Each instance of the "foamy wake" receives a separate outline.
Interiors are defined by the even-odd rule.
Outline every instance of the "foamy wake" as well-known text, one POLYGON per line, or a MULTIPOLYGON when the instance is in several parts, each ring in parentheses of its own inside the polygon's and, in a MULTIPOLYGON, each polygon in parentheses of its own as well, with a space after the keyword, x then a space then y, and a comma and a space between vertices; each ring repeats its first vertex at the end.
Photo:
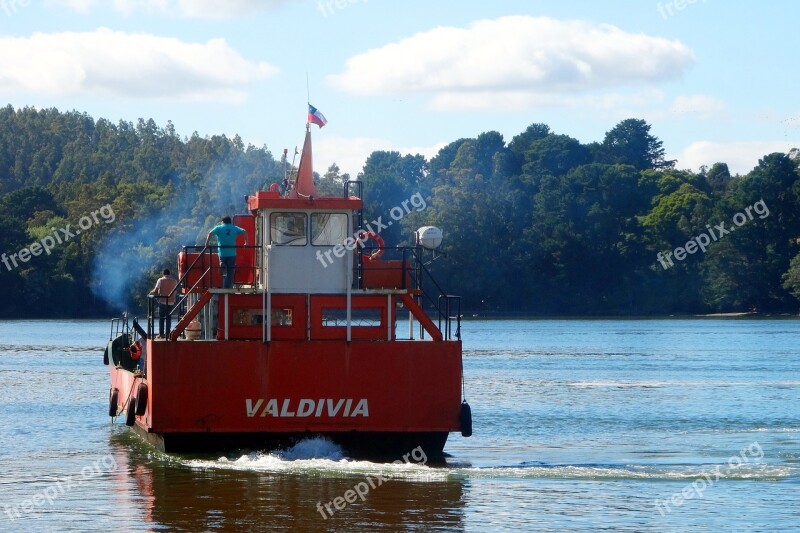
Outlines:
POLYGON ((719 479, 761 481, 770 481, 800 478, 800 466, 792 464, 774 464, 761 462, 744 464, 736 468, 728 468, 727 464, 689 465, 535 465, 524 464, 511 466, 475 467, 463 465, 433 468, 421 463, 378 463, 348 459, 341 447, 323 438, 314 438, 301 441, 291 448, 268 453, 256 452, 233 459, 223 457, 216 460, 192 460, 185 462, 189 467, 201 469, 221 469, 302 475, 319 475, 327 477, 347 477, 379 474, 387 478, 419 482, 441 482, 450 479, 530 479, 534 478, 551 479, 630 479, 689 480, 711 476, 719 479))
POLYGON ((447 479, 448 469, 431 468, 422 462, 380 463, 350 459, 346 457, 342 448, 325 438, 316 437, 302 440, 288 449, 269 452, 253 452, 234 459, 223 457, 216 460, 192 460, 185 462, 189 467, 203 469, 223 469, 275 473, 320 474, 329 477, 344 477, 357 475, 380 474, 388 478, 396 478, 421 481, 433 481, 447 479))
POLYGON ((800 385, 800 381, 788 381, 784 380, 770 381, 728 381, 730 382, 716 380, 698 381, 673 381, 675 382, 649 380, 639 381, 617 380, 619 381, 582 381, 568 382, 567 385, 578 388, 654 388, 671 387, 755 387, 795 387, 800 385))

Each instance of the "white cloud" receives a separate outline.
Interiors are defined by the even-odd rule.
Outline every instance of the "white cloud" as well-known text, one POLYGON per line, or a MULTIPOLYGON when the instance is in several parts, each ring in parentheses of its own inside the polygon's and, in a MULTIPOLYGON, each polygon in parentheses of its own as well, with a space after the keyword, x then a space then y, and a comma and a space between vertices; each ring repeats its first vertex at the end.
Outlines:
MULTIPOLYGON (((113 0, 113 8, 124 15, 129 16, 135 12, 142 11, 151 14, 163 14, 176 17, 210 19, 220 19, 244 16, 261 11, 270 10, 294 0, 227 0, 223 1, 215 0, 113 0)), ((96 6, 106 6, 107 4, 98 0, 48 0, 48 4, 63 5, 81 13, 87 13, 96 6)))
POLYGON ((439 27, 352 57, 347 62, 344 72, 328 77, 328 83, 347 92, 371 95, 404 92, 425 92, 435 94, 432 106, 436 109, 484 109, 507 103, 508 97, 526 107, 563 98, 563 93, 584 93, 600 89, 649 85, 677 79, 695 62, 690 48, 678 41, 626 32, 614 26, 583 21, 562 21, 544 17, 512 16, 475 22, 466 28, 439 27))
POLYGON ((718 162, 723 162, 728 164, 729 169, 732 174, 746 174, 752 170, 764 156, 775 152, 788 153, 793 147, 800 147, 800 141, 796 142, 779 141, 727 142, 698 141, 691 144, 675 157, 678 161, 676 167, 683 169, 691 169, 696 170, 703 165, 710 166, 718 162))
MULTIPOLYGON (((538 107, 557 107, 575 109, 594 109, 608 111, 616 111, 647 108, 664 102, 664 93, 655 89, 637 92, 585 94, 580 95, 546 94, 518 91, 445 92, 433 96, 430 106, 433 110, 442 111, 478 110, 490 108, 496 111, 513 111, 538 107)), ((622 115, 630 114, 630 111, 623 111, 622 115)))
POLYGON ((174 38, 119 32, 102 28, 92 32, 76 33, 35 34, 30 37, 0 37, 0 92, 7 93, 21 91, 52 95, 108 95, 169 100, 240 102, 246 98, 245 88, 252 82, 275 74, 278 69, 264 62, 252 62, 243 58, 222 39, 213 39, 205 43, 187 43, 174 38))
POLYGON ((340 168, 342 173, 349 173, 354 180, 359 172, 361 172, 368 157, 373 151, 396 151, 402 154, 421 154, 429 160, 448 144, 443 142, 427 147, 396 147, 392 141, 375 138, 355 138, 333 137, 318 140, 314 139, 314 170, 321 175, 325 173, 332 163, 336 163, 340 168))

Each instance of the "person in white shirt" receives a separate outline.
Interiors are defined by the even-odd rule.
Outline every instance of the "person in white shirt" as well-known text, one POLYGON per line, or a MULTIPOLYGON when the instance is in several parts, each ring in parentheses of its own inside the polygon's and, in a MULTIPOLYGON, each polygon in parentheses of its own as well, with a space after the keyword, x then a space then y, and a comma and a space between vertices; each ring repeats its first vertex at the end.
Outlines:
POLYGON ((174 290, 178 284, 178 281, 171 277, 169 269, 164 269, 162 273, 162 277, 158 279, 154 288, 149 294, 157 298, 159 313, 159 337, 163 337, 168 334, 171 329, 171 319, 172 309, 176 300, 176 294, 174 290), (165 320, 166 322, 166 332, 165 329, 165 320))

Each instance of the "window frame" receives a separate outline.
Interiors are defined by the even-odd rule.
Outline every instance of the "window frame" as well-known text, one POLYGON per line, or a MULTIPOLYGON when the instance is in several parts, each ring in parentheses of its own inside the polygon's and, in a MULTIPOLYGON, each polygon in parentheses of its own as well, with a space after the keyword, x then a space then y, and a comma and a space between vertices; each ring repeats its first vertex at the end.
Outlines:
POLYGON ((308 246, 310 239, 309 231, 310 227, 310 223, 308 213, 295 211, 274 211, 269 214, 268 223, 269 245, 272 246, 284 246, 303 247, 308 246), (273 230, 277 228, 277 224, 274 224, 274 218, 272 218, 277 216, 288 216, 297 217, 302 216, 304 223, 303 240, 305 241, 301 244, 294 242, 300 239, 300 236, 292 241, 285 243, 273 242, 273 230))
POLYGON ((311 246, 322 247, 331 247, 344 244, 348 237, 348 232, 350 225, 349 215, 347 213, 339 212, 332 212, 328 213, 322 212, 314 212, 310 214, 308 227, 311 246), (340 215, 345 217, 345 227, 342 241, 331 244, 314 244, 312 223, 315 215, 340 215))

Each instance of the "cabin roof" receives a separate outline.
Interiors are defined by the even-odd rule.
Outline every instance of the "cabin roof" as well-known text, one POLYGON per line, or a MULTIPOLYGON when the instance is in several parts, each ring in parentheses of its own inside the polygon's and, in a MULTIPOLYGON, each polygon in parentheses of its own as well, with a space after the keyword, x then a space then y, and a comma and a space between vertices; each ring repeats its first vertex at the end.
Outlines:
POLYGON ((279 193, 267 191, 258 191, 253 195, 248 197, 248 209, 251 211, 262 209, 303 209, 326 210, 355 210, 363 208, 363 201, 359 198, 354 197, 346 198, 339 197, 307 198, 296 199, 282 198, 279 193))

